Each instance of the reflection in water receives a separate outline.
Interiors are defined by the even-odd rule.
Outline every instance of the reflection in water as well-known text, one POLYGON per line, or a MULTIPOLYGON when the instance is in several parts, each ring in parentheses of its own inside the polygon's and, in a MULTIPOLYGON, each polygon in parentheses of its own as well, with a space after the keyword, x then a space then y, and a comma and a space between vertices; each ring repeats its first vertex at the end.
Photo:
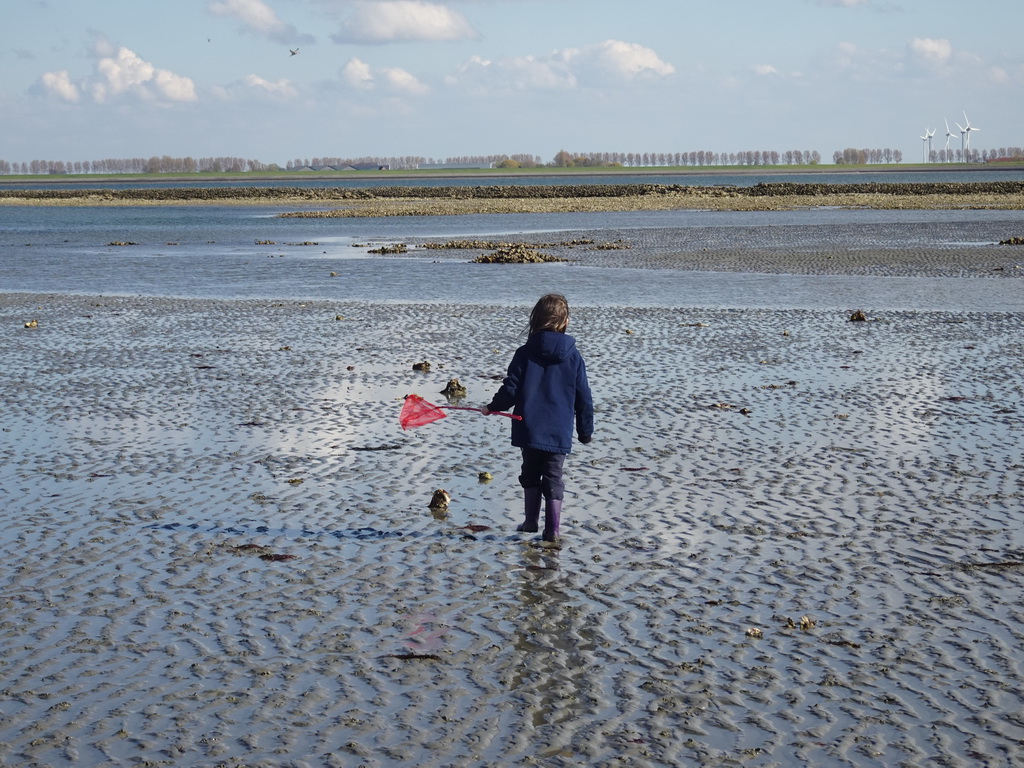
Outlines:
MULTIPOLYGON (((590 688, 594 678, 585 672, 593 666, 594 640, 585 626, 589 602, 572 598, 575 591, 570 575, 560 568, 558 550, 539 549, 530 553, 532 561, 521 572, 522 579, 519 585, 519 603, 510 621, 515 626, 513 642, 517 657, 511 677, 511 689, 524 704, 523 719, 537 729, 572 721, 583 715, 595 694, 590 688)), ((554 734, 545 734, 551 740, 554 734)))

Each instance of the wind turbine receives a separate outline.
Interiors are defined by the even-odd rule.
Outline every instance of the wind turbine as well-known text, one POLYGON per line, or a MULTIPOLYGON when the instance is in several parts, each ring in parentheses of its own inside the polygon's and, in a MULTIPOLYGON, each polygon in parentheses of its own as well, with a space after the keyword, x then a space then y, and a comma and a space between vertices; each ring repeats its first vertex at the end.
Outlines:
POLYGON ((950 131, 948 124, 948 120, 944 118, 944 120, 946 127, 946 135, 945 133, 946 143, 944 149, 946 153, 948 162, 948 156, 949 144, 950 138, 955 135, 950 131))
POLYGON ((926 128, 925 135, 919 137, 923 140, 922 155, 922 162, 927 162, 927 154, 931 136, 933 136, 935 132, 929 132, 929 129, 926 128))
POLYGON ((955 123, 960 131, 961 137, 961 153, 963 157, 965 154, 965 136, 967 135, 967 131, 962 125, 961 127, 959 123, 955 123))
POLYGON ((932 129, 930 130, 926 129, 926 134, 928 153, 928 159, 930 163, 932 153, 932 139, 935 135, 936 129, 932 129))
POLYGON ((966 125, 963 129, 965 133, 966 137, 966 144, 965 148, 969 153, 970 147, 970 132, 980 130, 980 129, 971 125, 965 111, 964 113, 965 121, 966 125))

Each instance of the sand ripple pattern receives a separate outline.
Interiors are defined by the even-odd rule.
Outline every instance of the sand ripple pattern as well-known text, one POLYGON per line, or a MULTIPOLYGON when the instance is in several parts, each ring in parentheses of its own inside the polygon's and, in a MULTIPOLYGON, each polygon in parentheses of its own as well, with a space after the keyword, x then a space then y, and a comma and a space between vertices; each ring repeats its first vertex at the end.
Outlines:
POLYGON ((465 412, 405 433, 396 424, 402 395, 413 391, 435 401, 451 375, 468 385, 471 405, 486 402, 521 336, 525 308, 111 298, 20 295, 0 297, 6 352, 0 383, 0 512, 2 516, 0 765, 544 766, 1018 766, 1024 764, 1022 445, 1021 315, 879 312, 863 323, 826 311, 579 310, 572 324, 588 362, 598 408, 595 441, 569 457, 563 549, 549 550, 513 530, 519 513, 518 467, 504 420, 465 412), (454 496, 446 518, 426 508, 438 486, 454 496), (434 364, 427 375, 411 368, 424 358, 434 364))

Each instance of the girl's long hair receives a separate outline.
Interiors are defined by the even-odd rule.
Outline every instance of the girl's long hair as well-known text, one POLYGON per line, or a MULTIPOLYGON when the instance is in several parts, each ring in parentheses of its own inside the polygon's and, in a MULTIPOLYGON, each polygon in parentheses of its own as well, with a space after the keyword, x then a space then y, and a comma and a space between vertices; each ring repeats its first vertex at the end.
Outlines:
POLYGON ((562 333, 566 331, 569 319, 569 307, 566 298, 560 294, 552 293, 541 297, 531 311, 529 329, 530 336, 539 331, 547 330, 562 333))

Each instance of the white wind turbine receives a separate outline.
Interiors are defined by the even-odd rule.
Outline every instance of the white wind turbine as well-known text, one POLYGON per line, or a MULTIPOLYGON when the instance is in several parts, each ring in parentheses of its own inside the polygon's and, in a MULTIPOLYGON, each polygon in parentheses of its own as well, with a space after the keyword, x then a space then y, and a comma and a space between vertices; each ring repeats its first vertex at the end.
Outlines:
POLYGON ((922 151, 922 163, 927 162, 926 158, 927 148, 927 144, 929 137, 929 133, 926 127, 925 135, 920 136, 923 142, 922 151))
POLYGON ((932 139, 935 135, 936 129, 932 129, 930 130, 926 129, 926 136, 927 142, 928 155, 929 162, 932 155, 932 139))
POLYGON ((948 159, 949 142, 951 137, 955 136, 950 130, 948 124, 948 120, 944 118, 946 128, 946 132, 945 136, 946 140, 944 150, 948 159))
POLYGON ((966 137, 966 143, 965 148, 968 152, 970 149, 970 132, 980 130, 980 129, 971 125, 965 111, 964 113, 965 121, 965 126, 963 129, 965 133, 966 137))
POLYGON ((961 154, 965 156, 965 137, 967 133, 966 129, 958 123, 955 123, 960 131, 961 139, 961 154))

